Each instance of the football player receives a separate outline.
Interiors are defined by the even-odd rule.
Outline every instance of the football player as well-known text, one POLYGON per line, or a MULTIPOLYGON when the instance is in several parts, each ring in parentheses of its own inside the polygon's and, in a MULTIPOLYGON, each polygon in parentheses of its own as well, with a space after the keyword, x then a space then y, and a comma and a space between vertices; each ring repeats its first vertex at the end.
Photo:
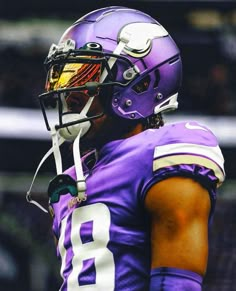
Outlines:
POLYGON ((51 181, 48 189, 50 210, 53 218, 53 230, 57 243, 57 252, 61 262, 62 290, 73 291, 77 290, 128 291, 161 290, 165 291, 178 290, 200 291, 207 266, 208 250, 208 230, 214 211, 217 187, 224 181, 223 159, 216 137, 208 128, 194 121, 164 125, 161 113, 176 109, 178 105, 177 98, 181 80, 182 69, 180 53, 174 41, 162 25, 148 15, 138 10, 115 6, 98 9, 82 17, 66 30, 57 45, 53 44, 45 61, 47 73, 46 92, 40 95, 40 102, 46 125, 52 136, 53 146, 47 155, 53 151, 58 175, 51 181), (65 140, 73 141, 74 166, 63 172, 61 155, 59 147, 65 140), (59 121, 53 124, 48 113, 47 109, 56 110, 59 121))

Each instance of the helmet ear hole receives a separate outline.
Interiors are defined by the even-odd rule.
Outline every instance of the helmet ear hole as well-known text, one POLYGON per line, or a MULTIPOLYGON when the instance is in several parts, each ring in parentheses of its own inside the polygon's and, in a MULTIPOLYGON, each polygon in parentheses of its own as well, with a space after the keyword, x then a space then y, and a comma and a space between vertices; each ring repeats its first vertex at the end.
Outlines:
POLYGON ((151 80, 150 75, 146 75, 146 76, 142 78, 139 82, 135 84, 132 88, 136 93, 142 93, 148 90, 151 80))

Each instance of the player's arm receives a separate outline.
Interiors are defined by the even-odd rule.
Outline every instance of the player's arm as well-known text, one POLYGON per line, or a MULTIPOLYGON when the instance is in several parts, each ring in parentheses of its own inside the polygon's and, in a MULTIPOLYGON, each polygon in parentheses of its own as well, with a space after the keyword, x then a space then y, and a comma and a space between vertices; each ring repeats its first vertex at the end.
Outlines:
POLYGON ((152 269, 150 290, 158 290, 162 287, 164 291, 179 290, 183 291, 188 290, 201 290, 201 281, 206 271, 208 255, 208 222, 211 204, 208 191, 197 182, 190 178, 178 177, 173 177, 164 180, 153 185, 149 190, 146 196, 145 205, 151 217, 151 246, 152 254, 151 267, 152 269))

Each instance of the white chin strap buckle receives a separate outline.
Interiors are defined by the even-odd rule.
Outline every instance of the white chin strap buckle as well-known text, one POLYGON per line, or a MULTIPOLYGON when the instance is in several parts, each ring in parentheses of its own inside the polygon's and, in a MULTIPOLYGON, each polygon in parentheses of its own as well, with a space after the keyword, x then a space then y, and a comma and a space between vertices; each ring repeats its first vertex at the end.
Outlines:
MULTIPOLYGON (((67 140, 74 140, 80 133, 80 137, 82 137, 89 129, 91 125, 90 121, 85 121, 80 123, 76 123, 73 125, 59 129, 59 134, 67 140)), ((80 113, 69 113, 65 102, 63 102, 63 106, 64 110, 63 109, 64 115, 63 113, 62 119, 64 124, 72 122, 75 122, 87 118, 87 114, 91 106, 95 96, 91 96, 80 113)))

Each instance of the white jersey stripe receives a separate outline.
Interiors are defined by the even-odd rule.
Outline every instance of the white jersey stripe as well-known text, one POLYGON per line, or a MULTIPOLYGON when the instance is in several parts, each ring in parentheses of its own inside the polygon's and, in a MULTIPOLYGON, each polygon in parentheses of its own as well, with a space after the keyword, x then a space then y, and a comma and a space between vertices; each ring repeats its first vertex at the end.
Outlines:
POLYGON ((155 147, 154 155, 154 159, 159 158, 163 156, 176 154, 180 155, 181 154, 187 154, 201 156, 208 158, 208 159, 214 161, 220 168, 224 175, 225 174, 224 169, 224 159, 220 149, 219 146, 206 146, 197 144, 185 143, 176 143, 174 144, 169 144, 155 147))

